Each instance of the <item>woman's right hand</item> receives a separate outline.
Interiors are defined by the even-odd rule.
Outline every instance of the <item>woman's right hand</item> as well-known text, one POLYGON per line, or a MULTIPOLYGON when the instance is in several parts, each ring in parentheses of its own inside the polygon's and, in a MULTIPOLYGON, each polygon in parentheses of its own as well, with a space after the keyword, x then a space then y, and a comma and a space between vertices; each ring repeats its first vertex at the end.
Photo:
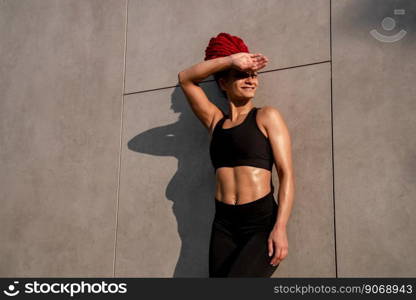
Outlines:
POLYGON ((266 66, 266 65, 268 61, 267 57, 263 55, 260 53, 253 53, 239 52, 241 53, 237 53, 230 55, 230 57, 232 62, 232 66, 231 67, 236 69, 240 71, 249 72, 254 72, 266 66))

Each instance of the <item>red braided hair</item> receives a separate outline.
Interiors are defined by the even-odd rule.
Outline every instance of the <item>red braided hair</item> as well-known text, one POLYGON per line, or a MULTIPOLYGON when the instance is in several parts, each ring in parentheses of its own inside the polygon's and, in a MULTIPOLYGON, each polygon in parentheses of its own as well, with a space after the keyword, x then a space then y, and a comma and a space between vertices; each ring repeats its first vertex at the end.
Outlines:
POLYGON ((237 36, 234 36, 224 32, 220 32, 216 37, 212 37, 209 42, 208 46, 206 47, 204 60, 214 59, 215 58, 227 56, 235 53, 244 52, 249 53, 249 50, 247 46, 241 38, 237 36))

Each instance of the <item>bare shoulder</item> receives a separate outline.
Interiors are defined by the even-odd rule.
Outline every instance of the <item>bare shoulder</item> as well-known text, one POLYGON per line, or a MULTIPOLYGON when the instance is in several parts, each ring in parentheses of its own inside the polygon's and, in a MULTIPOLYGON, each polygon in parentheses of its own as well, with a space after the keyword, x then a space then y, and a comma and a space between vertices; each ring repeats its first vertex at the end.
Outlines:
POLYGON ((258 109, 259 119, 261 121, 267 122, 270 121, 283 121, 283 117, 280 111, 276 108, 272 106, 264 106, 258 109))
POLYGON ((264 106, 261 108, 259 108, 258 113, 258 120, 259 122, 266 130, 268 132, 271 130, 275 130, 279 128, 286 128, 286 126, 282 113, 276 108, 272 106, 264 106))

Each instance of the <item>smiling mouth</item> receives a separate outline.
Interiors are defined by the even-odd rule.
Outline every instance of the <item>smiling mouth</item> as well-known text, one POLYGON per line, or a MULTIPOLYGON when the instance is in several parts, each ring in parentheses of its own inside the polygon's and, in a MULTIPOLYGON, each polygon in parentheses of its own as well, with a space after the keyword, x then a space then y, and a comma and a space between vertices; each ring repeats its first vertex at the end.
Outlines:
POLYGON ((249 90, 254 90, 254 87, 242 87, 242 89, 249 90))

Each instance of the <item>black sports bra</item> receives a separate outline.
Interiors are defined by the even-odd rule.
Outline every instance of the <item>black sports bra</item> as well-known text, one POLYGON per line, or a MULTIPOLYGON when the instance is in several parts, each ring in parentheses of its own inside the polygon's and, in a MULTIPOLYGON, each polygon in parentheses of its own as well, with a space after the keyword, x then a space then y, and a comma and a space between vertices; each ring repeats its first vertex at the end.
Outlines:
POLYGON ((217 122, 212 135, 209 152, 212 164, 214 168, 214 172, 221 167, 229 167, 247 165, 267 169, 271 171, 274 163, 273 152, 268 138, 266 138, 259 128, 256 121, 257 107, 253 107, 249 112, 243 122, 233 127, 224 129, 222 127, 227 115, 217 122))

